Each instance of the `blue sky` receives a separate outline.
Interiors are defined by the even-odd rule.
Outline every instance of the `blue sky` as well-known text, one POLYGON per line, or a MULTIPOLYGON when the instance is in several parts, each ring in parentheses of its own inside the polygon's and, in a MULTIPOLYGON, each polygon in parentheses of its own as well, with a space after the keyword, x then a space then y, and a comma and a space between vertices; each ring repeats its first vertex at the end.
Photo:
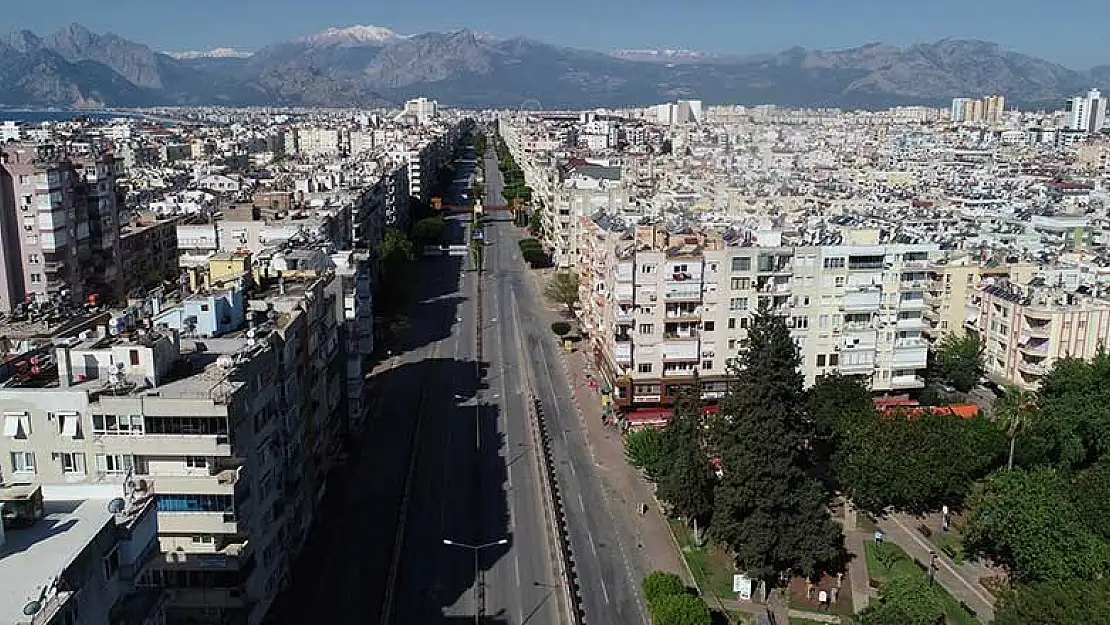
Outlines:
POLYGON ((1057 0, 1053 2, 1026 0, 934 0, 912 3, 895 0, 773 0, 756 4, 745 0, 560 0, 556 2, 530 2, 526 0, 374 0, 51 0, 47 2, 5 2, 0 15, 0 29, 28 28, 40 33, 50 32, 70 22, 79 22, 96 31, 111 31, 164 51, 229 46, 251 50, 273 42, 314 32, 333 25, 374 24, 406 33, 467 28, 508 36, 523 35, 552 43, 597 49, 675 47, 721 52, 770 52, 797 45, 812 48, 842 48, 877 41, 903 45, 949 37, 986 39, 1018 51, 1060 62, 1078 69, 1110 62, 1110 46, 1105 45, 1108 16, 1106 0, 1057 0))

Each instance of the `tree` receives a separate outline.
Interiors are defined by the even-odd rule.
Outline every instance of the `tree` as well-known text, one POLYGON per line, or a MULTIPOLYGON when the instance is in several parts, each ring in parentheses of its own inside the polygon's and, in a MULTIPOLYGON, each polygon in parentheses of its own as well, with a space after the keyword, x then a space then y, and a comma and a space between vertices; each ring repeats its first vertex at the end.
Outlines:
POLYGON ((686 586, 677 574, 663 571, 652 571, 642 581, 642 588, 647 602, 650 606, 663 597, 688 594, 686 586))
MULTIPOLYGON (((379 252, 381 260, 381 278, 378 288, 379 294, 383 296, 376 300, 396 308, 401 306, 407 297, 410 282, 408 278, 408 270, 413 254, 413 247, 411 241, 399 230, 395 228, 387 228, 379 247, 379 252)), ((387 313, 396 312, 383 306, 387 313)))
POLYGON ((734 377, 714 423, 712 440, 718 451, 723 475, 715 488, 711 532, 733 552, 740 570, 775 585, 787 574, 813 575, 838 561, 844 544, 840 528, 831 519, 827 508, 828 494, 800 467, 802 440, 806 429, 801 413, 803 379, 798 370, 799 354, 783 319, 762 308, 753 320, 739 356, 734 377))
POLYGON ((652 625, 711 625, 712 617, 708 606, 703 598, 687 594, 663 596, 651 605, 652 625))
POLYGON ((1002 597, 996 607, 994 625, 1088 625, 1096 623, 1110 623, 1110 580, 1102 579, 1093 581, 1079 580, 1041 583, 1020 587, 1002 597))
POLYGON ((945 623, 945 603, 936 586, 929 584, 923 574, 915 573, 909 573, 891 578, 880 585, 880 602, 872 601, 859 615, 859 625, 936 625, 945 623))
POLYGON ((412 230, 414 239, 418 241, 430 243, 437 243, 442 241, 444 233, 446 229, 446 220, 441 216, 434 216, 422 219, 416 222, 413 226, 412 230))
POLYGON ((653 428, 646 428, 626 433, 624 442, 625 455, 630 464, 644 471, 648 479, 657 483, 665 473, 671 460, 671 452, 668 446, 668 440, 661 429, 653 428))
POLYGON ((1013 386, 1007 386, 1003 394, 994 401, 995 417, 1003 428, 1009 443, 1009 449, 1007 467, 1012 469, 1014 462, 1015 441, 1019 433, 1027 427, 1036 413, 1036 394, 1013 386))
POLYGON ((876 411, 870 392, 864 380, 860 376, 848 377, 837 375, 829 375, 818 378, 814 386, 805 394, 805 414, 808 424, 810 446, 815 469, 827 479, 832 477, 831 463, 834 452, 842 443, 843 438, 851 425, 860 421, 874 419, 876 411))
POLYGON ((976 488, 969 500, 965 529, 965 549, 972 553, 990 556, 1010 569, 1014 578, 1022 582, 1061 581, 1072 579, 1092 579, 1107 572, 1110 564, 1110 546, 1086 526, 1079 511, 1070 499, 1069 483, 1054 470, 1044 467, 1028 470, 1018 468, 997 473, 976 488))
POLYGON ((1110 387, 1110 354, 1102 350, 1088 362, 1080 359, 1068 358, 1057 361, 1052 370, 1042 379, 1037 401, 1039 412, 1044 418, 1034 419, 1023 435, 1023 449, 1017 455, 1029 455, 1033 461, 1047 462, 1058 466, 1080 468, 1090 465, 1110 454, 1110 387))
POLYGON ((545 287, 544 294, 549 300, 567 307, 567 315, 573 315, 574 307, 579 302, 579 280, 577 274, 569 271, 560 271, 554 275, 545 287))
POLYGON ((1070 490, 1074 502, 1086 527, 1100 536, 1106 541, 1110 541, 1110 461, 1104 461, 1083 471, 1076 476, 1070 490))
POLYGON ((699 395, 697 376, 691 387, 682 390, 676 399, 672 418, 663 432, 666 447, 670 456, 670 462, 658 481, 658 494, 661 499, 669 503, 677 514, 695 523, 705 524, 710 520, 713 510, 713 494, 715 478, 704 441, 704 430, 702 426, 703 410, 699 395))
POLYGON ((533 237, 540 237, 544 236, 544 229, 541 211, 537 209, 532 209, 529 224, 529 230, 533 237))
POLYGON ((958 391, 966 393, 976 385, 984 373, 983 358, 984 346, 977 333, 969 332, 963 333, 953 332, 944 336, 937 348, 935 359, 936 370, 948 383, 958 391))
POLYGON ((553 332, 560 337, 562 337, 570 333, 571 327, 569 323, 565 322, 556 322, 551 324, 551 328, 553 332))
POLYGON ((917 512, 936 508, 943 504, 959 504, 966 497, 974 482, 996 467, 1003 456, 1003 436, 995 424, 983 418, 965 419, 938 409, 920 409, 912 412, 896 411, 880 414, 873 410, 869 416, 859 418, 847 425, 832 456, 832 466, 837 482, 859 508, 876 513, 892 508, 917 512))

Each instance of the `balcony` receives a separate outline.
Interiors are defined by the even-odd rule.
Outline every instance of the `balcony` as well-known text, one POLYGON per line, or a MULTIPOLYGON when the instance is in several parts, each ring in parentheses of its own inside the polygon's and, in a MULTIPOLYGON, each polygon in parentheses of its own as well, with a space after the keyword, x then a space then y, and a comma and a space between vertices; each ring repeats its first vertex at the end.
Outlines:
POLYGON ((615 285, 613 294, 615 299, 620 302, 631 302, 633 298, 633 286, 630 284, 619 283, 615 285))
POLYGON ((614 315, 615 323, 623 325, 632 325, 635 321, 634 314, 630 311, 624 312, 619 309, 615 311, 614 315))
POLYGON ((164 512, 158 511, 158 530, 163 533, 188 535, 197 534, 236 534, 239 530, 236 515, 231 512, 164 512))
POLYGON ((837 367, 837 369, 841 375, 872 375, 874 371, 874 362, 845 363, 841 362, 837 367))
POLYGON ((624 333, 614 333, 614 341, 618 343, 629 343, 633 340, 630 334, 624 333))
POLYGON ((696 367, 682 368, 667 368, 665 367, 662 372, 663 378, 683 378, 692 377, 697 370, 696 367))
POLYGON ((200 473, 193 475, 155 475, 149 477, 161 491, 177 494, 187 495, 194 494, 221 494, 232 495, 238 478, 235 470, 228 470, 215 475, 200 473))
POLYGON ((231 446, 227 435, 195 435, 185 434, 175 435, 149 434, 140 436, 94 435, 93 441, 97 451, 102 450, 107 453, 123 453, 147 456, 181 456, 185 455, 200 456, 231 456, 231 446))
POLYGON ((665 291, 665 299, 669 301, 684 300, 689 300, 700 301, 702 297, 702 288, 700 283, 674 283, 668 282, 665 291))
POLYGON ((877 290, 870 290, 844 294, 843 303, 843 307, 845 311, 865 312, 879 310, 881 303, 881 292, 877 290))
POLYGON ((1023 330, 1023 334, 1027 334, 1032 337, 1047 339, 1051 338, 1051 324, 1028 324, 1028 322, 1023 330))
POLYGON ((1019 371, 1025 374, 1036 376, 1042 376, 1047 374, 1048 368, 1042 363, 1035 363, 1022 360, 1018 363, 1017 367, 1019 371))
POLYGON ((910 318, 901 318, 897 320, 896 327, 900 330, 919 330, 923 328, 924 322, 921 317, 912 317, 910 318))
POLYGON ((614 346, 613 353, 614 360, 619 363, 630 363, 632 358, 632 344, 630 343, 621 343, 614 346))
POLYGON ((697 340, 699 337, 699 333, 695 330, 684 332, 664 332, 664 340, 676 340, 680 341, 689 340, 697 340))
POLYGON ((1045 340, 1045 341, 1032 342, 1032 341, 1027 342, 1025 341, 1019 342, 1019 351, 1026 354, 1037 355, 1047 355, 1048 353, 1049 341, 1045 340))
POLYGON ((890 380, 891 387, 899 389, 921 388, 925 386, 925 381, 923 377, 915 374, 916 375, 902 375, 892 376, 890 380))
POLYGON ((668 320, 679 320, 700 321, 703 310, 701 306, 694 307, 681 307, 677 308, 667 307, 664 314, 664 318, 668 320))
POLYGON ((924 298, 917 298, 915 299, 901 299, 899 302, 899 310, 922 310, 926 308, 926 304, 924 298))
POLYGON ((699 357, 698 345, 696 341, 687 341, 667 341, 662 344, 662 357, 665 362, 682 361, 697 361, 699 357))
POLYGON ((911 348, 896 348, 891 358, 892 365, 899 368, 911 369, 926 368, 928 360, 928 350, 926 346, 911 348))

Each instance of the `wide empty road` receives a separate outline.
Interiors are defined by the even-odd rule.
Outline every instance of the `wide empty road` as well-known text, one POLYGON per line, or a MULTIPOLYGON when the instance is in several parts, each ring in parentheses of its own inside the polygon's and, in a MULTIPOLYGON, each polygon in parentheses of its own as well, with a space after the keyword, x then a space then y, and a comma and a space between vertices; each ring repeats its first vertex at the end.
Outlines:
MULTIPOLYGON (((506 354, 505 361, 510 369, 526 366, 534 385, 534 392, 544 405, 558 481, 561 487, 573 554, 582 590, 583 605, 587 624, 630 625, 647 623, 646 611, 639 595, 640 582, 645 572, 629 521, 613 514, 587 446, 578 411, 571 398, 572 393, 554 337, 547 322, 549 311, 533 283, 519 252, 517 243, 524 235, 523 231, 511 225, 509 213, 503 212, 488 217, 486 263, 492 288, 492 302, 499 320, 498 327, 504 344, 522 340, 523 346, 519 352, 506 354)), ((504 204, 501 194, 502 179, 491 139, 485 159, 487 205, 504 204)))
MULTIPOLYGON (((551 544, 540 497, 536 456, 527 416, 520 361, 521 335, 503 332, 498 309, 487 294, 479 316, 478 276, 465 256, 445 256, 419 260, 414 266, 415 301, 403 345, 398 346, 391 368, 372 379, 379 403, 371 410, 366 435, 338 491, 332 494, 294 575, 294 584, 281 603, 277 620, 282 623, 328 622, 382 624, 472 623, 477 612, 483 624, 554 625, 567 622, 557 590, 551 544), (444 544, 444 540, 470 546, 504 541, 475 553, 469 547, 444 544), (478 354, 478 332, 482 333, 482 355, 478 354)), ((451 218, 452 243, 462 244, 468 216, 451 218)), ((448 205, 456 203, 457 187, 445 199, 448 205)))

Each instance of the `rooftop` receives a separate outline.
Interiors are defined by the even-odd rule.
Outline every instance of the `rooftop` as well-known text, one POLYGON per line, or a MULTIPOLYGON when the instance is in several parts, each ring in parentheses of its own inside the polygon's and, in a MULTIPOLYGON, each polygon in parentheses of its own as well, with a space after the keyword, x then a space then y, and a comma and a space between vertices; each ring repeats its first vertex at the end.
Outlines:
POLYGON ((38 599, 44 587, 65 570, 114 516, 108 509, 109 502, 120 494, 118 486, 89 493, 87 489, 76 490, 66 486, 44 487, 45 517, 26 529, 5 529, 6 541, 0 548, 0 589, 0 622, 17 623, 25 620, 22 609, 29 601, 38 599), (86 497, 90 494, 101 495, 97 497, 86 497))

